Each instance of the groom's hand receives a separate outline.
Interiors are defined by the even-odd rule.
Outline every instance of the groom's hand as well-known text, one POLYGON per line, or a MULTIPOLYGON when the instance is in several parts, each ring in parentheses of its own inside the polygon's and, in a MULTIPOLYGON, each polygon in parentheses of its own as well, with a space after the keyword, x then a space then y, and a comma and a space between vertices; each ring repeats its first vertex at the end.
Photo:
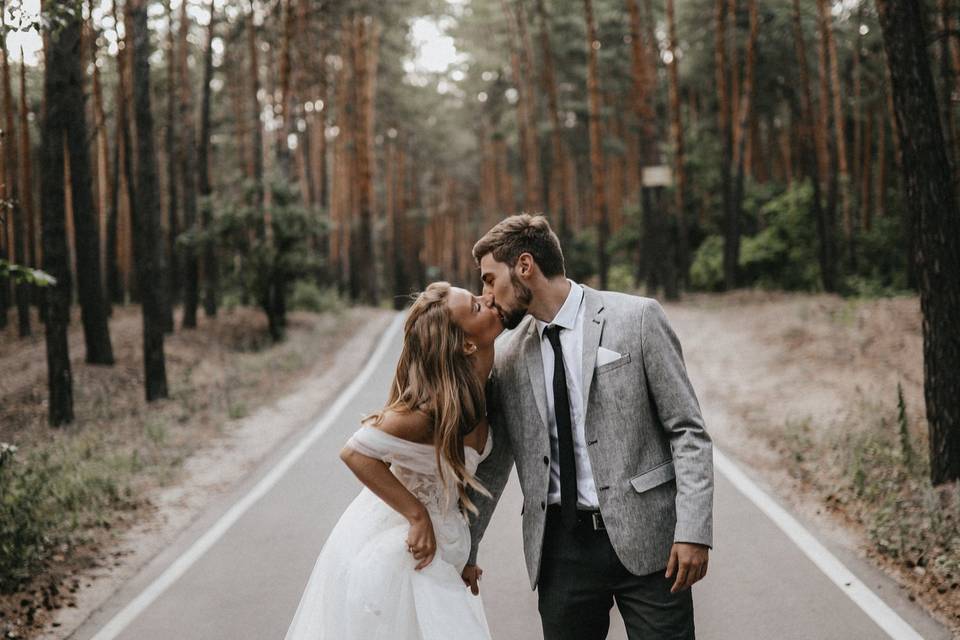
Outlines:
POLYGON ((479 595, 479 584, 478 584, 483 572, 479 566, 467 564, 462 573, 462 578, 466 586, 469 587, 473 595, 479 595))
POLYGON ((670 593, 676 593, 690 587, 706 575, 708 562, 709 547, 694 543, 677 542, 672 546, 665 577, 670 579, 676 572, 676 578, 670 593))

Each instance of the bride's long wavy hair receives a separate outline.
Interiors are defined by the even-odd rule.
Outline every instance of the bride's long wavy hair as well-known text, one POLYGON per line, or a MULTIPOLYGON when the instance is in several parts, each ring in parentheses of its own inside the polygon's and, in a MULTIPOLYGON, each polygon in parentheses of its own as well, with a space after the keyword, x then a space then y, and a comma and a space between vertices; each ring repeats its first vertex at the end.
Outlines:
POLYGON ((368 418, 378 425, 385 412, 407 413, 420 410, 431 418, 433 441, 439 473, 446 479, 451 471, 455 478, 460 501, 464 508, 476 515, 477 509, 466 493, 467 485, 487 497, 489 492, 467 471, 464 455, 463 435, 473 429, 486 415, 484 385, 475 372, 469 357, 463 350, 467 335, 453 319, 447 301, 452 286, 446 282, 434 282, 418 295, 405 322, 403 346, 386 406, 368 418))

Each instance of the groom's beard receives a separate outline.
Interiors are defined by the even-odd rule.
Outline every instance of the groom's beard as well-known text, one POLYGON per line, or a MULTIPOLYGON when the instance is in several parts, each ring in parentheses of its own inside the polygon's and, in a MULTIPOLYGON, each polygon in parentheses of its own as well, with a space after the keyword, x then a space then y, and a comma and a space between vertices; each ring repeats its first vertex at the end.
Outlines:
POLYGON ((517 327, 526 315, 529 305, 532 300, 532 292, 511 270, 511 281, 518 306, 508 311, 499 306, 503 319, 503 324, 506 329, 511 330, 517 327))

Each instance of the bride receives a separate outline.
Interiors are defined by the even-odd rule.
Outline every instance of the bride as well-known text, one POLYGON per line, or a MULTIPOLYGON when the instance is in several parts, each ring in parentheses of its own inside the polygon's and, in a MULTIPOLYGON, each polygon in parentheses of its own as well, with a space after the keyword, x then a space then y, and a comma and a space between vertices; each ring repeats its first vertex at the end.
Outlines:
POLYGON ((285 640, 447 640, 488 640, 490 635, 480 598, 469 593, 461 577, 471 546, 465 511, 477 512, 465 491, 467 486, 486 494, 473 476, 480 461, 490 454, 493 445, 485 415, 484 384, 493 365, 494 339, 504 329, 499 314, 487 300, 443 282, 430 284, 412 306, 405 325, 403 346, 386 407, 365 419, 339 456, 365 486, 340 519, 321 550, 285 640))

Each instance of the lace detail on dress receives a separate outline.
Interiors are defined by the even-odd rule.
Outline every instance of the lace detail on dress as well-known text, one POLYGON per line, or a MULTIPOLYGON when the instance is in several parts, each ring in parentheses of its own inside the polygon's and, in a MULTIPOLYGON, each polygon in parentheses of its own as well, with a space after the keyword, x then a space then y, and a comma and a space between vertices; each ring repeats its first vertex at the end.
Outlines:
MULTIPOLYGON (((433 445, 407 441, 370 426, 362 426, 350 439, 346 445, 361 453, 390 463, 392 471, 410 492, 431 512, 443 514, 458 510, 458 492, 453 480, 453 472, 445 474, 446 478, 441 478, 437 466, 435 451, 433 445), (444 482, 450 485, 445 491, 444 482)), ((479 463, 492 452, 492 434, 488 434, 483 453, 465 446, 465 466, 471 474, 475 473, 479 463)))
POLYGON ((432 513, 446 513, 456 507, 458 495, 455 487, 451 487, 447 492, 449 497, 445 500, 444 488, 437 475, 438 474, 428 475, 410 471, 399 466, 394 472, 407 489, 432 513))

